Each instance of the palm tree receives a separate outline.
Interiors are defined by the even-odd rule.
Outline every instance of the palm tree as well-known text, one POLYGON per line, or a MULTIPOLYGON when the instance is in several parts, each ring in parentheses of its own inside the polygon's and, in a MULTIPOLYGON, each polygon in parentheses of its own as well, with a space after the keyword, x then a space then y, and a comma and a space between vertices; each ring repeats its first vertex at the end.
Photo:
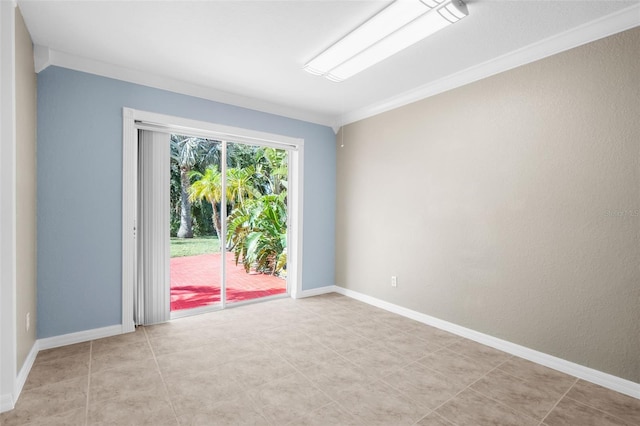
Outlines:
MULTIPOLYGON (((212 206, 212 222, 218 236, 221 237, 221 222, 219 206, 222 199, 222 174, 218 169, 217 165, 211 165, 206 169, 204 174, 197 171, 190 172, 189 177, 196 180, 189 186, 189 201, 196 201, 207 200, 212 206)), ((246 199, 252 199, 260 196, 260 194, 253 184, 254 174, 254 167, 250 166, 245 168, 231 168, 227 169, 227 178, 226 197, 227 201, 231 206, 231 212, 236 205, 242 205, 246 199)))
MULTIPOLYGON (((243 161, 237 160, 237 167, 228 167, 226 177, 226 201, 230 207, 227 220, 228 228, 227 232, 228 250, 234 250, 237 264, 241 259, 247 272, 253 267, 259 271, 274 274, 283 274, 286 267, 287 256, 286 247, 287 211, 286 207, 288 170, 287 165, 287 151, 270 148, 261 148, 252 153, 255 165, 240 165, 246 158, 248 154, 247 150, 237 150, 243 161)), ((190 202, 206 200, 212 205, 212 225, 221 241, 221 221, 220 204, 222 200, 222 174, 217 165, 209 165, 203 173, 191 170, 189 177, 193 182, 188 189, 190 202)))
POLYGON ((190 173, 195 166, 205 166, 220 160, 219 142, 201 138, 184 136, 173 134, 171 136, 171 159, 178 166, 180 174, 180 224, 177 234, 178 238, 193 238, 191 210, 191 202, 189 198, 190 177, 190 173))
POLYGON ((268 147, 260 149, 256 154, 256 158, 259 165, 257 172, 262 177, 265 182, 264 192, 268 194, 279 194, 284 190, 286 192, 288 175, 288 158, 287 151, 268 147))
POLYGON ((242 205, 246 199, 251 199, 259 197, 261 195, 254 183, 256 174, 254 166, 248 166, 244 168, 227 168, 227 182, 228 202, 231 204, 232 208, 237 204, 242 205))
POLYGON ((190 171, 189 178, 197 179, 188 187, 189 199, 190 202, 205 200, 209 202, 212 206, 212 220, 213 226, 219 239, 222 239, 221 231, 220 216, 218 206, 222 198, 222 191, 221 187, 222 179, 222 175, 217 165, 210 165, 205 170, 204 174, 197 171, 190 171))

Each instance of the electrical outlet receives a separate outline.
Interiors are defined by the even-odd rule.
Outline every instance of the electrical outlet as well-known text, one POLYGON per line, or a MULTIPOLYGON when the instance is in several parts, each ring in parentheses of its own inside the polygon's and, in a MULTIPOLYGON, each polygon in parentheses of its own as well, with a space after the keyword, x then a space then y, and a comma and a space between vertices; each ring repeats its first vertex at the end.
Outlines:
POLYGON ((392 276, 391 279, 391 286, 393 287, 397 287, 397 278, 396 276, 392 276))
POLYGON ((26 316, 26 331, 29 331, 30 327, 30 313, 27 313, 26 316))

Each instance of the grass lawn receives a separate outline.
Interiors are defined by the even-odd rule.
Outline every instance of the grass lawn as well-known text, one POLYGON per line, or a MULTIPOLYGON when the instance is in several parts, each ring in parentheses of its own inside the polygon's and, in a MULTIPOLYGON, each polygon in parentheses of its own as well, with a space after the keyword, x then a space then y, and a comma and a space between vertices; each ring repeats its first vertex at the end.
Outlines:
POLYGON ((217 237, 209 236, 203 237, 196 237, 188 239, 183 239, 172 237, 170 240, 171 245, 170 250, 170 257, 174 257, 191 256, 203 254, 215 253, 219 252, 219 243, 217 237))

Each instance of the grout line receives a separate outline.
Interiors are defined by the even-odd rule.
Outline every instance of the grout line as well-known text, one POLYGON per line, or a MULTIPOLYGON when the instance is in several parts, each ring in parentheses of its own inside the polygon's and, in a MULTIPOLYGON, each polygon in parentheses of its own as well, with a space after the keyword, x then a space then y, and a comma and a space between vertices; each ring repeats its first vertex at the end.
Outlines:
MULTIPOLYGON (((509 356, 509 358, 502 362, 497 365, 483 376, 478 379, 472 383, 467 387, 469 390, 485 397, 495 402, 500 405, 508 408, 522 415, 535 421, 537 421, 537 419, 527 413, 522 412, 522 411, 511 406, 507 404, 481 392, 471 387, 492 372, 498 370, 503 373, 506 373, 499 368, 512 359, 515 356, 509 356)), ((526 381, 522 379, 512 375, 510 375, 519 381, 526 383, 526 381)), ((543 421, 544 417, 539 421, 539 422, 543 421)))
MULTIPOLYGON (((596 407, 591 405, 588 403, 571 397, 565 396, 566 398, 571 400, 579 404, 586 406, 602 413, 608 416, 613 417, 616 419, 620 420, 621 422, 626 423, 627 421, 609 412, 596 407)), ((616 392, 614 391, 610 390, 612 391, 610 392, 616 392)), ((578 381, 580 380, 579 378, 578 381)))
MULTIPOLYGON (((506 362, 505 360, 491 369, 462 389, 454 395, 433 409, 432 412, 439 415, 448 421, 452 423, 452 421, 436 412, 440 408, 449 402, 456 398, 462 393, 467 390, 473 391, 493 400, 493 398, 491 398, 486 395, 480 393, 471 388, 472 384, 473 385, 482 379, 495 370, 500 366, 506 362)), ((498 401, 495 401, 512 409, 511 407, 504 404, 498 401)), ((456 352, 459 355, 463 355, 456 352)))
POLYGON ((444 417, 438 413, 434 412, 436 411, 431 411, 431 412, 424 416, 416 422, 415 421, 414 426, 417 425, 418 425, 419 422, 427 417, 432 414, 438 417, 448 424, 449 425, 455 426, 459 426, 459 424, 454 422, 449 419, 444 417))
POLYGON ((168 401, 174 415, 174 419, 176 420, 176 426, 180 423, 171 397, 169 392, 168 387, 157 360, 156 355, 150 340, 149 336, 145 327, 141 327, 148 345, 151 351, 153 359, 157 369, 159 375, 163 384, 168 401))
POLYGON ((573 383, 562 395, 555 403, 547 413, 542 418, 539 423, 539 426, 543 424, 545 420, 549 415, 566 396, 569 392, 577 383, 579 379, 575 377, 575 381, 573 383))

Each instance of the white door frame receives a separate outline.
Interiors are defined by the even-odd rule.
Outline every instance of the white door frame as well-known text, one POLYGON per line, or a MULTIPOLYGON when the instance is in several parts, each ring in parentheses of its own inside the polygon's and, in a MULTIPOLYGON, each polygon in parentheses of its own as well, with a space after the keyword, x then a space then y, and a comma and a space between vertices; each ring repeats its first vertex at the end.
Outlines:
POLYGON ((288 188, 289 208, 288 275, 290 296, 296 298, 301 294, 302 288, 303 199, 303 189, 304 143, 303 139, 239 128, 127 108, 123 109, 123 174, 122 227, 122 333, 134 331, 134 286, 137 275, 136 242, 137 196, 137 131, 140 126, 136 122, 150 123, 158 128, 170 129, 174 133, 183 132, 190 135, 231 142, 243 142, 248 144, 280 148, 288 147, 290 160, 290 174, 292 178, 288 188))

